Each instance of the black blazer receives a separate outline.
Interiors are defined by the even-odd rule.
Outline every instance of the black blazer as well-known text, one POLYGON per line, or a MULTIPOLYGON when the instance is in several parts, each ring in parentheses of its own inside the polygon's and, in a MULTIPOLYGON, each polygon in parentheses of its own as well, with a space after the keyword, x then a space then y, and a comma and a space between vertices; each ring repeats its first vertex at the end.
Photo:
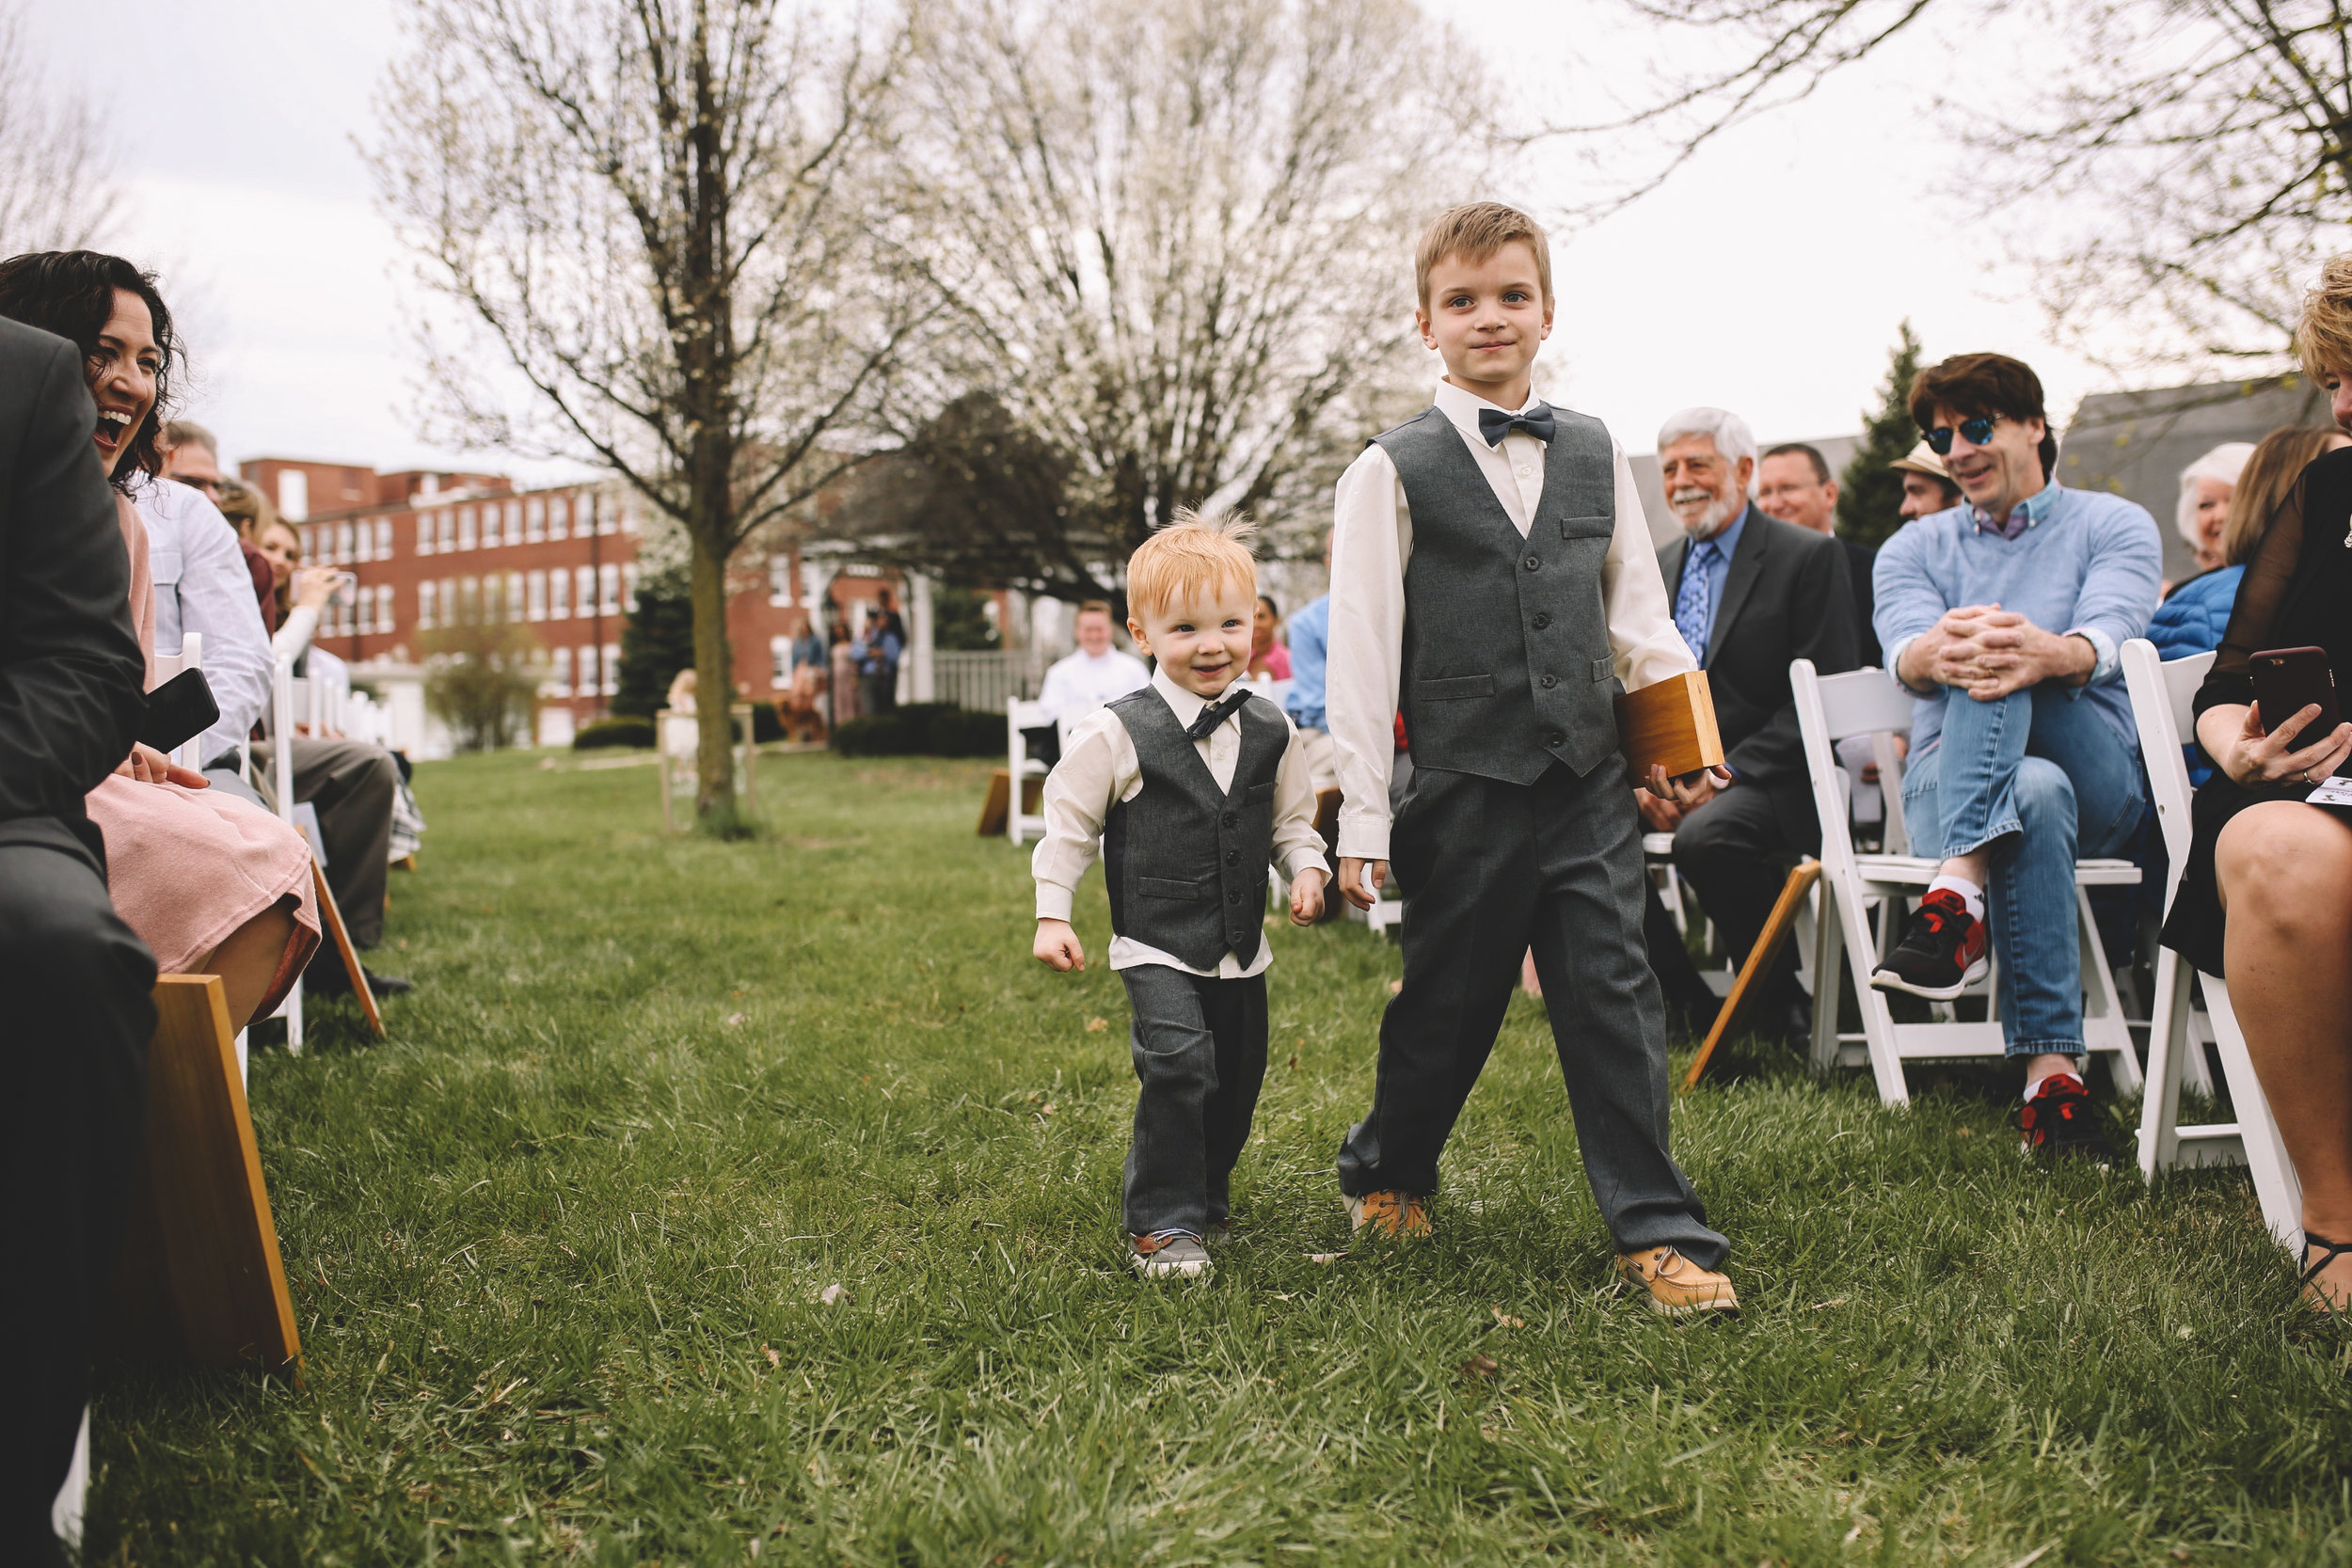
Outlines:
POLYGON ((128 752, 144 709, 144 656, 135 634, 129 603, 129 566, 113 499, 91 438, 97 418, 76 346, 60 338, 0 318, 0 843, 40 843, 72 854, 94 854, 103 872, 103 842, 84 813, 84 798, 128 752))
MULTIPOLYGON (((1715 613, 1702 664, 1707 672, 1727 759, 1740 787, 1756 787, 1769 793, 1784 834, 1794 847, 1819 849, 1819 825, 1810 792, 1788 671, 1793 658, 1809 658, 1822 675, 1857 669, 1858 628, 1844 542, 1774 519, 1749 505, 1715 613)), ((1664 546, 1658 554, 1670 606, 1677 593, 1689 546, 1687 536, 1664 546)))

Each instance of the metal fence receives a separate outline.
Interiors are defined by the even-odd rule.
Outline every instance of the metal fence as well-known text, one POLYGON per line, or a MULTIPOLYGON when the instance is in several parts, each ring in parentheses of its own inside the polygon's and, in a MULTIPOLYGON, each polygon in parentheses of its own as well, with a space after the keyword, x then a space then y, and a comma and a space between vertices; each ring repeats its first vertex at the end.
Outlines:
POLYGON ((933 699, 976 711, 1002 713, 1009 698, 1035 699, 1049 660, 1041 649, 937 652, 933 654, 933 699))

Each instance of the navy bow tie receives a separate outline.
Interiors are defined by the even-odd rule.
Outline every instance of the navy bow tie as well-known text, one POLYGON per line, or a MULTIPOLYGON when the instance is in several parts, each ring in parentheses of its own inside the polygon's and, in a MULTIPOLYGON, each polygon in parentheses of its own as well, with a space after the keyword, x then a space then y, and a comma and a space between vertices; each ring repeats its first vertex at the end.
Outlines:
POLYGON ((1553 439, 1556 430, 1556 421, 1552 411, 1547 404, 1539 402, 1517 415, 1494 408, 1481 408, 1478 412, 1480 436, 1490 448, 1498 447, 1503 437, 1514 431, 1520 431, 1547 443, 1553 439))
POLYGON ((1226 719, 1232 716, 1249 698, 1249 691, 1236 689, 1222 702, 1206 705, 1186 730, 1187 738, 1198 741, 1207 738, 1226 719))

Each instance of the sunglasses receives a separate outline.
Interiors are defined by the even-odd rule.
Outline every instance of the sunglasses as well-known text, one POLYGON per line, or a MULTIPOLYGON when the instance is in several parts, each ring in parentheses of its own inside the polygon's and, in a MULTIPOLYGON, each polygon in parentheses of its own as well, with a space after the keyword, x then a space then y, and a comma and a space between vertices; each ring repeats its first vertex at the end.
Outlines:
POLYGON ((1924 439, 1932 451, 1941 456, 1948 455, 1953 448, 1955 433, 1972 446, 1982 447, 1989 443, 1994 428, 2005 416, 1994 415, 1976 417, 1963 420, 1957 426, 1940 426, 1924 432, 1924 439))

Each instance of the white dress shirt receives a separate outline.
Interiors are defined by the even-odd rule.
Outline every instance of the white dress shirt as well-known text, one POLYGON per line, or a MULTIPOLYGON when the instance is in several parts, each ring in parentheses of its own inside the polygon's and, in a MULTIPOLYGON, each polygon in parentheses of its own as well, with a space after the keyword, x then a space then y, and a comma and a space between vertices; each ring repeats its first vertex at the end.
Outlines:
MULTIPOLYGON (((1389 800, 1406 615, 1404 575, 1414 539, 1402 479, 1385 449, 1370 444, 1343 474, 1336 490, 1327 708, 1343 797, 1338 850, 1343 857, 1387 860, 1392 815, 1389 800)), ((1602 569, 1603 600, 1614 673, 1629 692, 1698 667, 1673 622, 1653 544, 1625 454, 1613 436, 1616 520, 1602 569)), ((1524 538, 1545 484, 1546 442, 1516 430, 1491 449, 1478 433, 1478 410, 1499 405, 1441 381, 1434 404, 1456 428, 1504 511, 1524 538)))
MULTIPOLYGON (((1046 830, 1033 855, 1037 918, 1070 920, 1076 884, 1098 857, 1100 838, 1112 805, 1134 799, 1143 784, 1138 756, 1124 724, 1108 709, 1099 708, 1076 721, 1060 761, 1046 780, 1041 801, 1046 830)), ((1283 716, 1290 736, 1276 774, 1272 852, 1289 879, 1309 868, 1329 871, 1315 827, 1315 796, 1295 726, 1283 716)), ((1157 964, 1210 978, 1244 978, 1260 974, 1270 964, 1271 949, 1263 939, 1247 966, 1227 951, 1215 970, 1199 969, 1143 942, 1115 935, 1107 958, 1113 970, 1157 964)), ((1230 792, 1240 751, 1240 725, 1237 712, 1194 744, 1219 788, 1230 792)), ((1178 686, 1162 670, 1147 681, 1168 702, 1179 723, 1189 727, 1206 705, 1204 699, 1178 686)))
POLYGON ((1152 680, 1151 673, 1139 658, 1112 647, 1098 658, 1081 649, 1050 665, 1041 689, 1039 701, 1054 718, 1081 713, 1141 689, 1152 680))
POLYGON ((274 666, 270 641, 262 618, 251 578, 232 526, 199 491, 173 481, 149 478, 132 495, 148 532, 154 600, 153 637, 157 654, 178 654, 186 632, 202 636, 202 669, 221 715, 201 738, 201 755, 207 762, 238 746, 266 708, 274 666))

